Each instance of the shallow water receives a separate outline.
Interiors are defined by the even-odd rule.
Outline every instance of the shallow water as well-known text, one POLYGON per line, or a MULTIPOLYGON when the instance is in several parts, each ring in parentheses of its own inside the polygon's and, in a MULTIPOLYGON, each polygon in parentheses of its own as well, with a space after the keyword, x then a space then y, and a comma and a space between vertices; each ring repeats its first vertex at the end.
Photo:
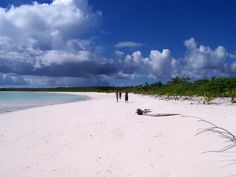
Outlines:
POLYGON ((13 111, 32 107, 48 105, 64 103, 70 102, 81 101, 88 99, 88 97, 79 95, 67 94, 60 93, 40 92, 0 92, 0 113, 13 111))

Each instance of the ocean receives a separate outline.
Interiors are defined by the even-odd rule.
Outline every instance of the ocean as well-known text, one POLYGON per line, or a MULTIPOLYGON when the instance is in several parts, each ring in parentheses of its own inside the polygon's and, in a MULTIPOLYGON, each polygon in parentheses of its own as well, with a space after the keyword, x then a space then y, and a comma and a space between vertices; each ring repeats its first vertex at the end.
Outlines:
POLYGON ((32 107, 43 106, 48 105, 65 103, 79 101, 87 100, 88 98, 89 97, 78 95, 60 93, 40 92, 13 92, 3 91, 1 92, 0 93, 0 113, 8 112, 25 109, 32 107))

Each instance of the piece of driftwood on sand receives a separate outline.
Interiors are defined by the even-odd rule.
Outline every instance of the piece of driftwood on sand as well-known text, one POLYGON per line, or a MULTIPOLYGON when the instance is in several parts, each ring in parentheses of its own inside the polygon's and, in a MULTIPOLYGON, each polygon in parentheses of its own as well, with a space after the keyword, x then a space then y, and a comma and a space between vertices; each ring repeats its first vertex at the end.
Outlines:
POLYGON ((181 115, 179 114, 169 114, 165 113, 159 114, 150 114, 151 110, 150 109, 146 109, 142 110, 143 109, 137 109, 136 113, 139 115, 142 115, 154 117, 161 117, 172 116, 181 115))

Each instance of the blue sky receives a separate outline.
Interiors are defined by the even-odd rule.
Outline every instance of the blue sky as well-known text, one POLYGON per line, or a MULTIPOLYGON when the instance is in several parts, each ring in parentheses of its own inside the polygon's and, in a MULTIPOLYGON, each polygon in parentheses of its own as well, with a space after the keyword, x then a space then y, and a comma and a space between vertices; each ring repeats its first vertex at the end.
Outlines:
POLYGON ((236 44, 236 36, 235 34, 236 26, 235 22, 236 18, 236 13, 235 9, 236 5, 236 1, 232 0, 200 0, 196 1, 182 0, 151 0, 147 1, 143 0, 131 1, 133 0, 121 1, 111 1, 107 0, 102 2, 95 0, 90 0, 91 4, 97 9, 101 9, 104 15, 104 22, 103 29, 111 33, 113 37, 109 37, 108 41, 112 43, 119 41, 131 40, 138 41, 145 43, 145 48, 149 49, 158 48, 156 49, 169 48, 178 55, 183 55, 184 50, 183 41, 194 36, 200 43, 205 43, 208 45, 215 47, 221 44, 233 51, 236 44))
POLYGON ((40 0, 36 2, 25 0, 0 1, 0 87, 12 86, 33 87, 78 86, 107 85, 121 85, 141 84, 146 82, 165 81, 173 77, 189 77, 193 79, 204 79, 214 77, 236 77, 236 72, 236 10, 236 0, 200 0, 196 1, 182 0, 151 0, 147 1, 141 0, 112 1, 108 0, 101 1, 95 0, 40 0))

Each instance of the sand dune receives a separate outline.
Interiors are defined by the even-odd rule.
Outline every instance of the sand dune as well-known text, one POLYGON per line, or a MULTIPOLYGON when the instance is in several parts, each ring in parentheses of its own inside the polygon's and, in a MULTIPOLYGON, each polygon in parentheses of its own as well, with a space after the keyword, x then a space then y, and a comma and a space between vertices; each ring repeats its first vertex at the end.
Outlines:
POLYGON ((235 126, 236 122, 235 116, 236 110, 236 106, 212 105, 192 105, 188 102, 159 100, 152 97, 130 94, 130 100, 128 104, 123 101, 116 103, 115 94, 79 93, 91 96, 91 100, 86 101, 41 107, 2 114, 0 116, 0 177, 105 177, 209 177, 222 177, 236 174, 236 165, 227 166, 236 158, 236 153, 231 152, 219 153, 202 153, 209 150, 216 150, 225 146, 224 140, 215 134, 210 134, 206 133, 198 136, 195 136, 200 129, 209 127, 209 125, 192 117, 199 117, 205 119, 225 128, 230 131, 236 134, 235 126), (146 108, 151 109, 153 114, 180 114, 174 116, 162 117, 140 116, 135 113, 137 108, 144 109, 146 108))

